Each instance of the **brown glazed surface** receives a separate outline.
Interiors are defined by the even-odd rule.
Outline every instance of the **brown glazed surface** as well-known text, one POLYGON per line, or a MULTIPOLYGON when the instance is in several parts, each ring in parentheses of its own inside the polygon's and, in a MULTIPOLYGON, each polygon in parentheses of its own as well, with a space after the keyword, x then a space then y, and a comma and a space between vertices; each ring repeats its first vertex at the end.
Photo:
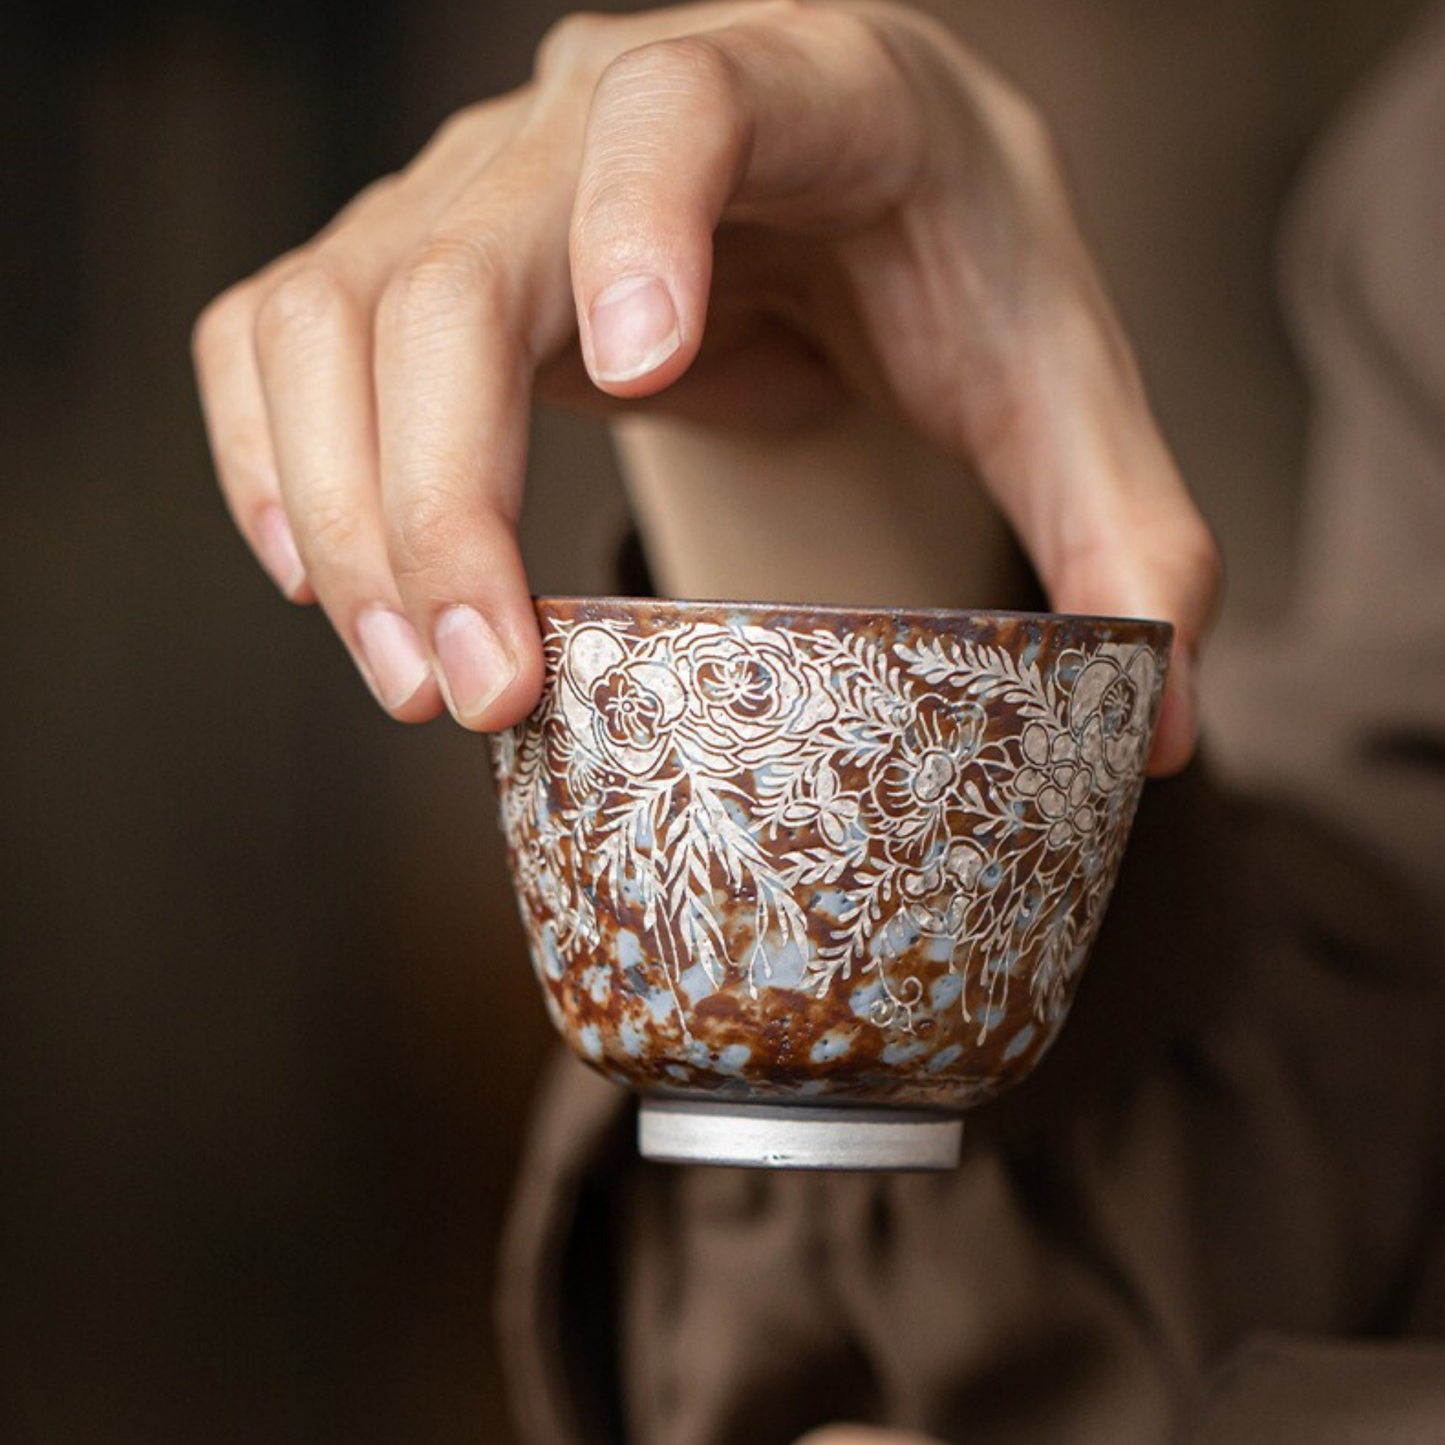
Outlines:
POLYGON ((550 1015, 573 1049, 609 1076, 648 1094, 964 1108, 1025 1077, 1058 1033, 1104 912, 1136 808, 1162 688, 1171 629, 1158 623, 1015 614, 933 613, 610 599, 541 599, 537 604, 548 666, 539 710, 493 745, 503 824, 522 918, 550 1015))

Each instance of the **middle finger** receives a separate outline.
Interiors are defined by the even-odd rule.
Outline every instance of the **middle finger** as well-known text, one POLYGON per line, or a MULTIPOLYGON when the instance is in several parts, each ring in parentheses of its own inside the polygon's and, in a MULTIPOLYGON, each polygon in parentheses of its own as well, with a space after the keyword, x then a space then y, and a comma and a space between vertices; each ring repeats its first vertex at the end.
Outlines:
POLYGON ((381 481, 393 567, 412 622, 430 649, 449 706, 458 722, 488 731, 515 722, 532 708, 541 686, 541 651, 515 533, 527 450, 532 379, 539 359, 554 354, 575 332, 565 236, 575 186, 576 142, 569 115, 543 119, 470 183, 433 236, 389 286, 376 315, 375 364, 381 481))

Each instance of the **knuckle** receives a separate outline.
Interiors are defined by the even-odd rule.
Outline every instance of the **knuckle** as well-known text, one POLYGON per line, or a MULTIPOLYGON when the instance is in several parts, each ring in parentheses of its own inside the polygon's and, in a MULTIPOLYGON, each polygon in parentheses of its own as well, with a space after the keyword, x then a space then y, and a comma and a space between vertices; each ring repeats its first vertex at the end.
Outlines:
POLYGON ((458 173, 454 168, 466 168, 474 175, 477 167, 496 155, 507 138, 515 132, 522 117, 528 112, 536 87, 529 82, 513 90, 472 103, 450 114, 437 127, 425 146, 395 178, 401 188, 399 195, 408 194, 408 188, 419 180, 430 189, 434 182, 430 176, 458 173))
POLYGON ((922 107, 917 74, 907 57, 910 50, 906 31, 899 25, 890 26, 851 10, 809 7, 811 24, 822 26, 823 32, 853 73, 860 78, 857 83, 886 96, 889 104, 900 108, 916 123, 921 123, 922 107))
POLYGON ((1221 553, 1212 529, 1200 518, 1194 525, 1185 547, 1186 555, 1191 557, 1196 572, 1204 579, 1218 579, 1222 576, 1223 568, 1221 553))
POLYGON ((470 320, 479 302, 498 290, 505 270, 499 249, 487 235, 479 234, 434 237, 385 287, 377 310, 377 336, 386 339, 433 332, 455 323, 460 308, 465 307, 470 320))
POLYGON ((1128 556, 1121 556, 1104 547, 1100 555, 1080 560, 1102 574, 1097 580, 1101 586, 1110 584, 1117 573, 1147 574, 1148 595, 1165 598, 1172 604, 1170 612, 1186 637, 1196 642, 1209 630, 1222 595, 1223 569, 1221 555, 1211 528, 1189 502, 1172 519, 1145 525, 1130 538, 1128 556))
POLYGON ((998 133, 1015 157, 1027 170, 1048 178, 1056 188, 1062 184, 1067 169, 1058 139, 1046 112, 1035 98, 1006 77, 992 71, 988 88, 989 103, 998 133))
POLYGON ((435 581, 454 570, 454 559, 465 555, 466 509, 450 489, 440 484, 417 489, 389 513, 387 529, 388 553, 398 580, 425 589, 428 582, 435 581))
POLYGON ((325 237, 333 237, 340 231, 359 220, 384 210, 398 199, 403 179, 401 173, 393 172, 378 177, 369 183, 352 198, 338 213, 322 234, 325 237))
POLYGON ((680 134, 690 138, 693 166, 723 174, 738 163, 750 144, 749 108, 741 102, 743 79, 729 51, 707 36, 695 35, 655 41, 623 52, 610 61, 597 82, 592 115, 602 118, 591 140, 589 161, 578 184, 568 241, 573 257, 593 252, 632 254, 644 245, 660 217, 657 213, 659 168, 670 163, 680 134))
POLYGON ((1010 90, 1009 106, 1012 120, 1012 130, 1025 154, 1032 157, 1036 166, 1053 178, 1056 187, 1063 184, 1067 169, 1062 148, 1051 122, 1036 100, 1020 91, 1010 90))
POLYGON ((448 149, 469 139, 479 127, 486 110, 486 102, 477 102, 459 109, 446 117, 434 131, 422 154, 433 153, 448 149))
POLYGON ((297 542, 309 566, 323 571, 336 569, 342 560, 353 554, 363 529, 363 521, 357 508, 343 494, 326 492, 310 497, 297 508, 297 542))
POLYGON ((1201 601, 1201 611, 1206 621, 1212 618, 1221 600, 1224 581, 1224 567, 1222 555, 1215 534, 1203 519, 1199 518, 1188 529, 1179 546, 1180 554, 1189 573, 1193 576, 1201 601))
POLYGON ((252 496, 268 498, 274 490, 276 465, 269 432, 264 425, 244 424, 230 428, 222 441, 218 442, 215 459, 218 479, 224 492, 237 497, 252 496))
POLYGON ((699 107, 709 107, 718 101, 734 99, 739 79, 734 61, 724 48, 707 35, 690 35, 653 41, 622 52, 607 64, 598 82, 598 100, 644 104, 657 93, 683 95, 699 107))
POLYGON ((796 0, 770 0, 763 8, 774 11, 778 20, 786 25, 802 27, 811 35, 832 41, 841 46, 876 53, 882 44, 875 22, 868 17, 851 9, 828 5, 803 4, 796 0))
POLYGON ((403 171, 390 171, 377 177, 365 186, 353 200, 358 207, 370 207, 386 204, 394 200, 403 187, 404 175, 403 171))
POLYGON ((254 303, 254 286, 249 280, 230 287, 206 305, 193 325, 191 337, 192 355, 198 365, 240 345, 249 345, 252 326, 252 311, 254 303))
POLYGON ((544 83, 594 68, 597 56, 603 45, 603 38, 617 23, 609 17, 580 11, 568 14, 551 25, 545 33, 535 52, 533 72, 537 80, 544 83))
POLYGON ((348 289, 333 268, 318 258, 304 262, 278 281, 260 305, 255 322, 255 338, 259 351, 267 353, 309 341, 318 335, 333 331, 343 324, 352 304, 348 289))

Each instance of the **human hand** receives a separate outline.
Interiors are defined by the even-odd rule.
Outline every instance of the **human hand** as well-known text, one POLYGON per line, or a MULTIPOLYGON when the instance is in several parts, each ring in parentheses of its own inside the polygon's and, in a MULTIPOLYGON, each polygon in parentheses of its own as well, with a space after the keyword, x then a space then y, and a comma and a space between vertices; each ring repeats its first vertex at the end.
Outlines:
POLYGON ((899 5, 766 2, 695 5, 616 18, 573 17, 549 33, 528 86, 456 115, 407 170, 366 190, 322 234, 213 301, 196 325, 195 354, 217 471, 235 521, 289 598, 321 604, 383 706, 400 720, 426 720, 446 705, 465 726, 490 731, 525 716, 541 689, 541 652, 516 539, 532 395, 578 405, 653 406, 742 427, 816 424, 859 399, 894 410, 930 439, 971 462, 1018 533, 1057 609, 1170 618, 1179 632, 1153 764, 1161 773, 1183 765, 1193 741, 1192 663, 1213 611, 1219 573, 1213 545, 1151 418, 1130 350, 1079 235, 1049 136, 1032 107, 934 22, 899 5))

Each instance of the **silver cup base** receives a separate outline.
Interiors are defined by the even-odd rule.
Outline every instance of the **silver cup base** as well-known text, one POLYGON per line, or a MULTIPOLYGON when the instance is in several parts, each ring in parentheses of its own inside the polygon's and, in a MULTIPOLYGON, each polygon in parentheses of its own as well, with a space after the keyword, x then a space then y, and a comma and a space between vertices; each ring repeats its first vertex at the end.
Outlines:
POLYGON ((901 1110, 696 1102, 676 1099, 642 1099, 638 1119, 638 1149, 643 1158, 658 1162, 777 1169, 880 1171, 944 1171, 958 1166, 963 1126, 961 1117, 901 1110))

